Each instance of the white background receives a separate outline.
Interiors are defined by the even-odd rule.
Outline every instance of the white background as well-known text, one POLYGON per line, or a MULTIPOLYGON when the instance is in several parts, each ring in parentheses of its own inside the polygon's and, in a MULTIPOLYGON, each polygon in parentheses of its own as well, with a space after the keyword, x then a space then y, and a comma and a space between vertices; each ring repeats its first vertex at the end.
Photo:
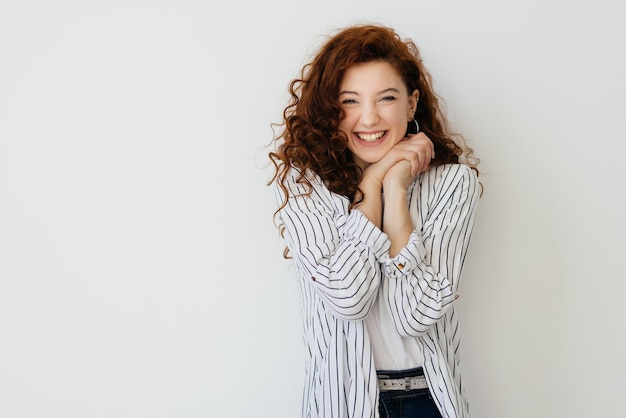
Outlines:
POLYGON ((626 114, 626 7, 623 1, 338 1, 334 0, 238 2, 124 0, 120 1, 3 1, 0 5, 0 417, 77 417, 242 417, 294 418, 299 416, 304 357, 294 277, 271 219, 274 208, 265 149, 272 137, 270 123, 280 121, 289 82, 328 32, 347 24, 368 21, 390 25, 418 43, 455 127, 465 134, 481 159, 481 178, 485 189, 462 284, 462 364, 474 418, 626 416, 624 343, 626 286, 624 269, 626 188, 623 183, 624 121, 626 114))

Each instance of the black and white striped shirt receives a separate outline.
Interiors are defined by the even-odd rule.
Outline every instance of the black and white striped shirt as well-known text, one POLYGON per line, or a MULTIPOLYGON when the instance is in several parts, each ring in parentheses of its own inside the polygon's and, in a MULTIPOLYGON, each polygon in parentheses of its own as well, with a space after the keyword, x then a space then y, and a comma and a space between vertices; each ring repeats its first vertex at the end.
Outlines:
MULTIPOLYGON (((377 308, 390 310, 397 333, 406 338, 415 338, 423 356, 423 367, 430 389, 443 417, 469 417, 468 406, 461 380, 458 355, 459 346, 458 321, 453 305, 475 217, 479 193, 478 178, 469 167, 459 164, 449 164, 435 167, 417 177, 407 194, 410 211, 415 227, 406 247, 394 258, 389 257, 390 242, 388 236, 357 210, 349 210, 349 199, 329 191, 317 176, 309 173, 307 177, 313 186, 312 194, 307 196, 307 187, 296 182, 298 171, 292 168, 285 183, 290 195, 286 206, 280 211, 280 219, 285 227, 285 241, 294 260, 299 286, 304 338, 306 349, 306 374, 302 408, 302 417, 347 418, 378 417, 378 392, 376 372, 370 339, 365 319, 374 303, 380 304, 377 308)), ((275 188, 279 204, 285 200, 279 188, 275 188)))

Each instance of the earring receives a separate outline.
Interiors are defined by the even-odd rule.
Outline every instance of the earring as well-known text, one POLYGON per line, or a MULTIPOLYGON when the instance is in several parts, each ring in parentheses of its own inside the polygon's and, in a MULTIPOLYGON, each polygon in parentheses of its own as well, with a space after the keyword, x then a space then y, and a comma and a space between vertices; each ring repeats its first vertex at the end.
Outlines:
POLYGON ((407 136, 410 134, 417 134, 419 131, 419 126, 418 122, 414 119, 412 119, 412 120, 408 122, 407 129, 405 136, 407 136))

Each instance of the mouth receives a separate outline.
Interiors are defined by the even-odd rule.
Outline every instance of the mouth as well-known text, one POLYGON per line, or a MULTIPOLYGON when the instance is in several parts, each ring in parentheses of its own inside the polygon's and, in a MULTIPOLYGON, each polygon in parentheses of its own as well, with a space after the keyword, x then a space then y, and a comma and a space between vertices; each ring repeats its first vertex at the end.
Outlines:
POLYGON ((380 140, 387 132, 388 131, 378 131, 380 132, 370 133, 355 133, 356 136, 362 141, 368 143, 373 143, 380 140))

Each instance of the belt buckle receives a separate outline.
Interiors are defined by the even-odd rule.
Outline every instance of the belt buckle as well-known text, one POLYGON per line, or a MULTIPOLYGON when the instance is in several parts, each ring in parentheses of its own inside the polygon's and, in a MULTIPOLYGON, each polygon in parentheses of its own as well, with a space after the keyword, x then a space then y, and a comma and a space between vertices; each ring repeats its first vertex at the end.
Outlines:
POLYGON ((411 389, 411 381, 410 383, 411 378, 409 377, 405 377, 405 388, 404 386, 405 391, 410 391, 411 389))

